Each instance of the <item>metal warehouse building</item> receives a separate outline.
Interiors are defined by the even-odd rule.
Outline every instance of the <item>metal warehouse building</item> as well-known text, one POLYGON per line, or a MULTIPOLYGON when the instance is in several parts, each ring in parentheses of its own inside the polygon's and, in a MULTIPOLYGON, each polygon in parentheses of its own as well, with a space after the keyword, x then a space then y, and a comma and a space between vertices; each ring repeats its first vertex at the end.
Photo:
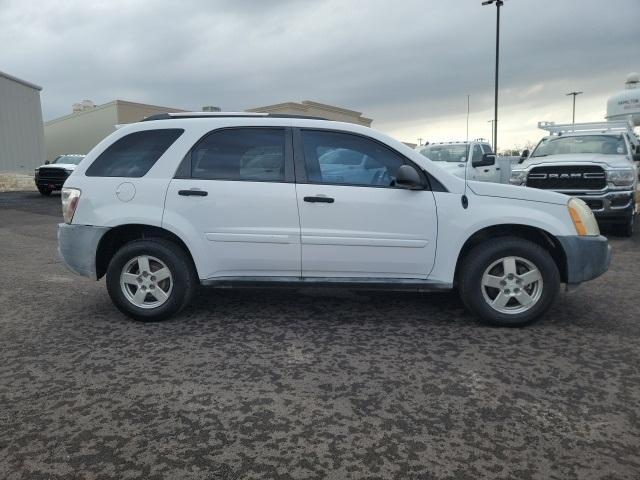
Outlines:
POLYGON ((89 99, 73 105, 73 112, 68 115, 46 122, 44 128, 46 143, 46 159, 51 160, 62 154, 86 154, 103 139, 115 130, 116 125, 137 122, 148 116, 165 112, 179 112, 184 110, 119 100, 115 100, 101 105, 94 105, 89 99))
POLYGON ((45 151, 42 114, 40 96, 41 87, 0 71, 0 172, 33 173, 33 169, 43 163, 45 159, 45 151))

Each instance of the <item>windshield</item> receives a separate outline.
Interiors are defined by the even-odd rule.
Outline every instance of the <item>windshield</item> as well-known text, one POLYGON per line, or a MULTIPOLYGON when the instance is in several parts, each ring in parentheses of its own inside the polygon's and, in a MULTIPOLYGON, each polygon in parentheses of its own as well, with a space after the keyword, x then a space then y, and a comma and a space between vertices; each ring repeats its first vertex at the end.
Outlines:
POLYGON ((83 155, 61 155, 56 158, 53 162, 50 163, 54 164, 69 164, 78 165, 84 157, 83 155))
POLYGON ((431 145, 426 147, 420 151, 421 154, 433 161, 454 162, 467 162, 469 144, 453 144, 451 145, 431 145))
POLYGON ((627 153, 626 145, 622 136, 602 135, 581 135, 583 136, 550 137, 542 139, 531 156, 538 157, 550 155, 591 153, 596 154, 602 154, 621 155, 627 153))

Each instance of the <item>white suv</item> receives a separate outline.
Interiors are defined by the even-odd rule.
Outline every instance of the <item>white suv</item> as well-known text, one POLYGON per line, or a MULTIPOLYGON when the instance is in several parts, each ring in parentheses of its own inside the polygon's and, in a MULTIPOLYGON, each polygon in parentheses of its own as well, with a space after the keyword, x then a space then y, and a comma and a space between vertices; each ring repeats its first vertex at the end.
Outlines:
POLYGON ((200 286, 279 285, 330 285, 422 291, 457 287, 466 306, 485 322, 516 327, 535 320, 548 309, 556 297, 561 283, 575 284, 597 277, 609 267, 610 247, 600 234, 592 213, 583 202, 558 193, 483 182, 467 182, 443 171, 417 152, 377 131, 357 125, 317 119, 259 114, 183 113, 157 115, 121 128, 97 145, 67 179, 62 197, 64 220, 58 231, 60 254, 69 269, 97 280, 106 275, 107 290, 116 306, 128 316, 143 321, 164 319, 176 313, 190 301, 200 286))

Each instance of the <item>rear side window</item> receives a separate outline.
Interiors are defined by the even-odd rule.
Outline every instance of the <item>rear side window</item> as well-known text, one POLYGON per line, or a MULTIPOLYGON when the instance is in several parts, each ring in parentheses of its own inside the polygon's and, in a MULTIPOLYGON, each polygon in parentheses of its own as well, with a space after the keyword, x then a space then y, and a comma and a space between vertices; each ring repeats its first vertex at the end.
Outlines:
POLYGON ((106 177, 132 177, 136 178, 144 176, 164 153, 185 130, 179 129, 160 129, 135 132, 120 138, 99 155, 86 171, 85 176, 106 177))
POLYGON ((472 162, 481 161, 483 156, 483 153, 480 146, 476 143, 473 148, 472 157, 472 162))
POLYGON ((240 128, 238 129, 224 129, 212 132, 194 147, 191 154, 191 178, 199 179, 246 181, 263 181, 282 182, 285 178, 285 130, 278 128, 240 128))

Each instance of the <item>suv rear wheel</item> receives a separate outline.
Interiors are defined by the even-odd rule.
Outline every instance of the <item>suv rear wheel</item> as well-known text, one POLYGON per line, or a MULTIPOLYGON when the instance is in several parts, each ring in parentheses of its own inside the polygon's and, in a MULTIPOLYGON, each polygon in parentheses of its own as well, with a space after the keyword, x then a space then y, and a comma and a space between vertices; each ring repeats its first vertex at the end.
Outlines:
POLYGON ((547 311, 557 295, 560 285, 560 277, 557 266, 548 251, 534 243, 517 237, 502 237, 497 239, 490 239, 474 247, 466 256, 461 268, 459 290, 464 304, 470 311, 479 316, 483 322, 499 326, 519 327, 534 321, 547 311))
POLYGON ((181 247, 170 241, 159 238, 150 238, 129 242, 119 249, 110 261, 106 275, 107 289, 112 300, 118 309, 131 318, 141 321, 157 321, 165 319, 180 311, 193 297, 197 290, 198 282, 191 260, 181 247))

